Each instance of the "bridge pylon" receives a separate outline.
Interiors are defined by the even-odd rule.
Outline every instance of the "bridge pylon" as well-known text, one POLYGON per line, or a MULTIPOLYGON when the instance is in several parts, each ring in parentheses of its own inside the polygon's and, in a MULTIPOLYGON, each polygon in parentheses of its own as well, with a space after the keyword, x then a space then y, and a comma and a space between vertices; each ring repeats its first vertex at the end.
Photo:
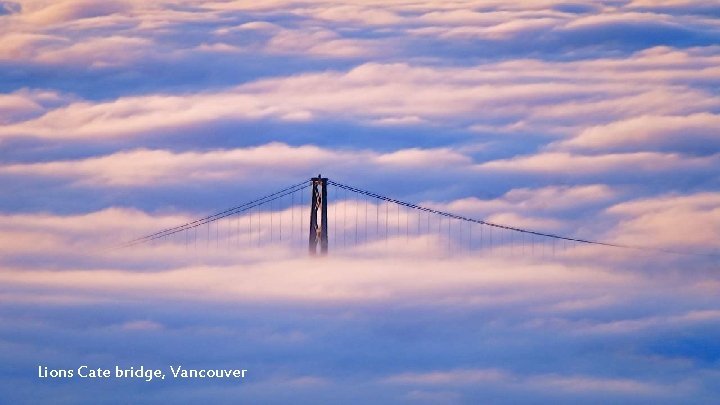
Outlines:
POLYGON ((319 244, 320 246, 320 255, 326 255, 328 251, 328 231, 327 198, 327 178, 323 178, 319 174, 318 177, 312 178, 312 192, 310 218, 309 241, 309 251, 310 255, 317 255, 317 250, 319 244))

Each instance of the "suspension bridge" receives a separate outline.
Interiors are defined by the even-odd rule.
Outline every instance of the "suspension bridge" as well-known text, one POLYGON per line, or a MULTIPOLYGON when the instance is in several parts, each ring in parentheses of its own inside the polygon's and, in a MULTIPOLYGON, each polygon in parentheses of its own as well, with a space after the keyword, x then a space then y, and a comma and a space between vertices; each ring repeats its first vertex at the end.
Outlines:
POLYGON ((394 241, 424 239, 429 248, 441 249, 449 253, 499 251, 513 255, 552 255, 585 245, 683 255, 717 256, 713 254, 703 254, 672 251, 647 247, 626 245, 561 235, 473 218, 411 203, 317 176, 261 197, 198 219, 127 241, 122 247, 161 243, 184 245, 186 249, 198 249, 204 247, 251 248, 272 245, 284 245, 307 248, 310 255, 327 255, 330 250, 337 251, 359 246, 394 241))

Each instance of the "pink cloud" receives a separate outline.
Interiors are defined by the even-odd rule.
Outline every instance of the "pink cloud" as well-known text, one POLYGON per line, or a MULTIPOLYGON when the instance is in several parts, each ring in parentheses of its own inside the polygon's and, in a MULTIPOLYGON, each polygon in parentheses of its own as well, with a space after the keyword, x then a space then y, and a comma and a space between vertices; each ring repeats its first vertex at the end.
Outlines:
POLYGON ((137 331, 155 331, 164 329, 164 326, 161 324, 153 321, 147 320, 138 320, 134 321, 129 321, 122 324, 120 328, 124 330, 137 331))
POLYGON ((164 184, 173 184, 190 180, 211 182, 254 178, 257 174, 271 171, 276 176, 280 175, 291 176, 299 172, 313 172, 317 167, 317 162, 322 161, 325 168, 332 167, 337 171, 349 171, 365 169, 369 161, 377 171, 394 170, 407 171, 419 168, 458 171, 473 166, 472 160, 467 156, 447 148, 425 149, 412 148, 385 153, 360 150, 340 150, 326 149, 315 146, 303 146, 295 147, 280 143, 271 143, 255 147, 203 152, 190 152, 176 153, 164 150, 150 150, 142 149, 120 152, 111 155, 75 160, 0 165, 0 173, 68 178, 81 185, 102 186, 138 186, 164 184))
MULTIPOLYGON (((102 102, 79 101, 54 109, 39 117, 14 120, 0 129, 0 138, 27 136, 61 139, 133 136, 150 132, 177 130, 217 121, 272 119, 291 121, 321 120, 330 117, 373 125, 450 125, 469 121, 468 126, 477 130, 507 132, 549 132, 568 137, 590 128, 652 115, 672 116, 705 114, 708 109, 720 106, 720 99, 708 92, 688 85, 694 78, 718 76, 718 57, 696 49, 683 52, 656 49, 626 58, 571 62, 551 62, 532 60, 491 63, 468 67, 432 67, 397 64, 366 63, 346 71, 331 71, 263 79, 225 90, 177 95, 157 94, 124 97, 102 102), (586 80, 590 71, 593 81, 586 80)), ((75 61, 93 66, 107 66, 125 63, 146 53, 151 44, 134 37, 91 38, 59 48, 45 48, 38 58, 47 61, 75 61)), ((365 52, 353 43, 335 38, 335 34, 318 29, 306 37, 279 31, 273 38, 287 38, 289 43, 276 42, 277 50, 346 54, 365 52)), ((245 48, 221 41, 204 44, 195 49, 205 52, 247 52, 245 48)))
MULTIPOLYGON (((507 299, 514 301, 523 299, 521 295, 509 290, 507 298, 498 293, 484 303, 474 297, 486 295, 486 288, 506 288, 514 285, 513 290, 544 287, 545 298, 551 302, 574 293, 579 283, 589 283, 594 291, 604 288, 617 287, 632 282, 633 277, 610 274, 590 268, 569 267, 561 265, 535 265, 525 262, 509 263, 507 258, 501 260, 433 259, 397 259, 379 266, 377 260, 357 257, 344 258, 336 256, 323 261, 276 257, 274 262, 263 261, 222 266, 195 264, 154 272, 138 272, 97 268, 90 270, 78 270, 6 269, 0 276, 5 286, 19 290, 30 288, 49 292, 70 291, 79 296, 113 296, 119 299, 129 299, 150 294, 159 298, 174 299, 244 302, 385 302, 405 299, 417 302, 433 302, 438 305, 445 301, 450 305, 495 306, 507 299), (480 262, 485 269, 495 268, 499 271, 478 271, 480 262)), ((172 255, 194 256, 177 250, 172 255)), ((120 253, 127 260, 132 251, 120 253)))
POLYGON ((720 245, 720 194, 709 192, 684 195, 668 195, 630 201, 618 204, 607 209, 607 212, 622 219, 618 225, 610 234, 611 238, 619 243, 638 244, 681 250, 692 247, 703 249, 718 249, 720 245))
POLYGON ((528 383, 532 386, 545 390, 550 389, 574 392, 590 392, 594 391, 599 392, 630 393, 644 395, 660 395, 668 392, 670 388, 667 386, 630 379, 614 378, 603 378, 580 376, 544 375, 546 376, 537 376, 529 379, 528 383))
POLYGON ((48 25, 67 22, 75 20, 105 16, 128 11, 130 3, 125 1, 115 1, 117 0, 105 1, 100 3, 89 0, 63 0, 50 2, 39 0, 33 0, 24 2, 22 14, 15 17, 24 19, 33 24, 48 25))
POLYGON ((490 214, 503 215, 509 213, 525 214, 532 213, 551 213, 606 202, 617 194, 606 185, 592 184, 594 185, 566 186, 550 186, 539 188, 519 188, 510 190, 500 197, 490 200, 482 200, 474 197, 459 199, 443 205, 429 203, 425 205, 435 206, 452 212, 465 213, 482 217, 490 214))
POLYGON ((447 371, 437 371, 425 373, 407 373, 392 375, 387 377, 382 381, 392 384, 404 384, 421 385, 425 386, 430 385, 446 385, 444 386, 475 384, 478 383, 491 383, 506 380, 511 377, 507 373, 501 370, 493 369, 459 369, 447 371))
POLYGON ((607 392, 620 392, 647 395, 658 395, 667 391, 667 387, 632 379, 607 378, 579 375, 538 374, 522 376, 500 369, 458 369, 445 371, 435 371, 423 373, 408 373, 392 375, 382 381, 391 384, 433 386, 437 385, 446 387, 472 385, 497 385, 521 387, 527 389, 544 391, 551 390, 557 390, 575 392, 590 392, 594 391, 607 392))
POLYGON ((698 113, 686 116, 642 116, 623 120, 604 125, 587 128, 574 137, 562 142, 557 145, 559 149, 584 150, 607 150, 611 151, 626 150, 645 150, 674 149, 692 147, 701 147, 716 151, 720 145, 720 134, 716 128, 720 128, 720 115, 705 113, 698 113))
POLYGON ((718 164, 719 155, 715 155, 708 157, 692 157, 669 153, 644 152, 589 155, 579 155, 562 152, 544 152, 539 154, 522 156, 506 159, 490 161, 479 165, 479 170, 486 171, 498 171, 544 173, 562 173, 570 176, 628 170, 654 172, 678 169, 706 169, 718 164))
POLYGON ((720 310, 694 310, 677 315, 659 316, 644 317, 640 318, 620 320, 583 326, 579 327, 578 332, 582 334, 588 333, 593 334, 627 334, 636 332, 640 330, 653 329, 668 329, 683 325, 688 326, 694 324, 712 324, 720 321, 720 310))

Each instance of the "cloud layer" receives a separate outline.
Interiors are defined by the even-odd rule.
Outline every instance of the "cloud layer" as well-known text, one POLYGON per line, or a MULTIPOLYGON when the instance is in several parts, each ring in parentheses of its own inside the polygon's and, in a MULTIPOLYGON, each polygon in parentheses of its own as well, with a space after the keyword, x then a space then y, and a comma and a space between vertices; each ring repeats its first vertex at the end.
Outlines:
POLYGON ((149 2, 145 1, 31 0, 0 2, 0 290, 0 390, 9 402, 93 403, 100 397, 122 402, 305 403, 711 403, 718 397, 719 229, 720 26, 716 4, 702 0, 567 1, 301 0, 149 2), (608 248, 459 222, 332 188, 329 195, 330 257, 320 261, 307 257, 307 190, 127 250, 117 244, 250 201, 319 173, 338 181, 409 202, 499 224, 641 248, 608 248), (252 376, 239 385, 217 382, 172 383, 47 381, 34 376, 38 365, 58 367, 166 366, 180 362, 189 367, 246 367, 252 376))

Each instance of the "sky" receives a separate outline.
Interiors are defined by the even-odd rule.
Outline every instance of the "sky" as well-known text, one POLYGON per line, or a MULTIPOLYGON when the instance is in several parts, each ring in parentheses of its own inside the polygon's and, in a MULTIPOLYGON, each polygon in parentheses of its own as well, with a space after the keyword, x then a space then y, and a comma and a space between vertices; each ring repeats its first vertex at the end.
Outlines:
MULTIPOLYGON (((518 1, 498 0, 338 0, 178 1, 2 0, 0 8, 0 403, 153 403, 209 401, 213 403, 544 404, 711 404, 720 396, 720 43, 720 9, 716 2, 699 0, 518 1), (337 214, 369 203, 364 199, 331 200, 331 254, 325 259, 310 258, 302 241, 307 210, 286 198, 257 216, 282 218, 294 243, 251 243, 254 233, 227 223, 227 247, 188 248, 182 237, 127 249, 115 249, 121 242, 229 208, 320 174, 335 181, 466 217, 578 238, 658 249, 640 251, 573 244, 561 247, 545 241, 533 255, 501 244, 474 250, 458 247, 449 255, 440 233, 393 234, 385 241, 357 241, 339 250, 337 214), (246 368, 249 378, 238 381, 53 380, 37 378, 37 367, 74 368, 83 366, 246 368)), ((423 216, 398 210, 407 224, 422 226, 423 216)), ((352 225, 342 224, 342 236, 353 235, 352 225)), ((267 238, 267 229, 256 228, 258 239, 267 238)), ((369 200, 370 212, 384 208, 369 200)))

